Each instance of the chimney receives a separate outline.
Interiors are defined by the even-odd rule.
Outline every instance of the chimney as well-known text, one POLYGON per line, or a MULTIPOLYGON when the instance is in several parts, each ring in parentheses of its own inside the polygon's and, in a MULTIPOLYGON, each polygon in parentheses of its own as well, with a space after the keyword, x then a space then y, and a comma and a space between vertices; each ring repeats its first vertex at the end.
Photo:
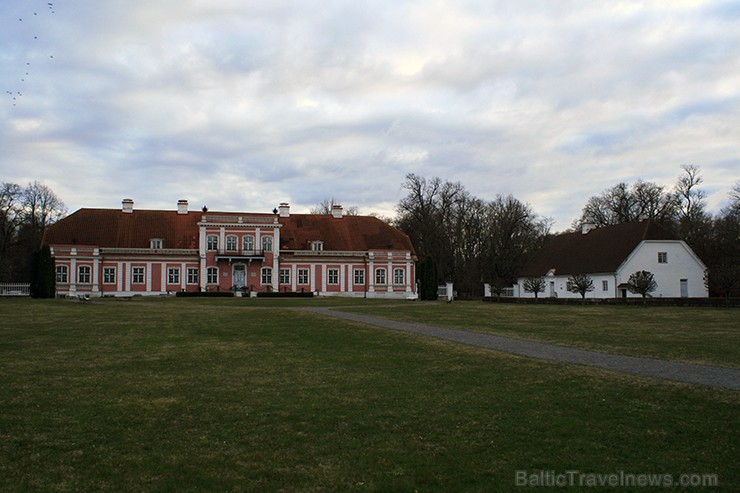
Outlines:
POLYGON ((592 230, 596 228, 596 227, 593 223, 589 223, 587 222, 582 224, 581 231, 583 235, 589 234, 588 233, 592 230))
POLYGON ((178 199, 177 209, 177 213, 182 215, 187 214, 188 214, 188 201, 184 199, 180 199, 179 201, 178 199))
POLYGON ((134 200, 126 198, 128 199, 122 199, 122 212, 125 213, 133 213, 134 200))
POLYGON ((331 213, 334 219, 341 219, 343 216, 343 208, 341 205, 337 204, 336 205, 332 205, 331 209, 331 213))
POLYGON ((279 217, 289 217, 290 215, 290 207, 288 203, 284 202, 279 204, 279 217))

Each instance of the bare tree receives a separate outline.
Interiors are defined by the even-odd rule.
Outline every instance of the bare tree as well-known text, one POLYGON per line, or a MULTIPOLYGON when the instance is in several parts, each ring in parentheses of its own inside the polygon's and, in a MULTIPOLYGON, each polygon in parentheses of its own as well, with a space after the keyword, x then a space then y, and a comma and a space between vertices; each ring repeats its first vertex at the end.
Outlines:
POLYGON ((517 274, 529 256, 539 249, 548 234, 552 223, 551 219, 542 219, 535 214, 530 206, 521 202, 510 195, 504 196, 498 195, 495 200, 487 204, 484 219, 484 243, 482 253, 482 272, 484 280, 490 284, 493 290, 497 292, 506 287, 511 286, 517 274))
POLYGON ((639 294, 645 299, 649 294, 657 289, 657 284, 652 273, 648 271, 642 270, 643 271, 638 271, 631 274, 627 283, 627 288, 631 293, 639 294))
POLYGON ((585 303, 585 299, 586 293, 594 290, 594 285, 593 281, 591 277, 585 274, 574 274, 568 277, 567 284, 567 289, 571 292, 580 294, 582 297, 582 303, 586 304, 585 303))
POLYGON ((697 187, 704 181, 700 174, 699 167, 695 165, 682 165, 684 173, 678 177, 675 189, 675 193, 677 204, 677 231, 680 237, 690 244, 695 251, 701 256, 707 256, 707 246, 706 242, 709 237, 712 226, 711 222, 712 218, 705 210, 705 203, 706 197, 704 191, 697 187))
POLYGON ((540 292, 544 292, 546 284, 544 277, 528 277, 523 282, 523 287, 526 292, 530 292, 534 294, 535 299, 537 299, 540 292))
POLYGON ((408 174, 402 186, 409 194, 398 203, 398 227, 410 237, 420 256, 431 256, 436 264, 439 281, 447 280, 456 281, 457 275, 455 252, 455 242, 452 236, 456 228, 455 221, 459 216, 456 212, 456 207, 461 200, 465 200, 466 192, 460 183, 443 182, 440 178, 427 179, 414 174, 408 174))
POLYGON ((50 188, 38 182, 32 182, 25 189, 13 183, 3 183, 0 187, 0 279, 7 281, 14 281, 23 282, 28 280, 30 275, 30 254, 41 247, 41 240, 46 228, 66 214, 66 210, 63 203, 50 188))
POLYGON ((12 277, 12 265, 14 261, 13 255, 11 255, 11 248, 18 240, 18 232, 22 216, 22 206, 21 202, 22 196, 22 189, 18 184, 3 182, 0 186, 0 281, 9 281, 12 277))
POLYGON ((490 284, 494 292, 499 293, 505 287, 510 287, 519 269, 529 253, 540 246, 543 237, 549 230, 551 221, 538 218, 529 205, 522 203, 510 195, 504 196, 499 195, 489 203, 469 194, 460 183, 444 182, 438 178, 428 179, 409 173, 403 186, 409 193, 397 206, 398 216, 396 226, 410 236, 420 257, 431 256, 437 265, 439 281, 454 281, 458 292, 472 296, 479 292, 481 284, 486 282, 490 284))
MULTIPOLYGON (((322 200, 315 208, 311 208, 309 212, 312 214, 331 214, 334 206, 341 205, 341 203, 337 201, 333 198, 322 200)), ((350 206, 352 207, 343 208, 343 214, 349 216, 355 216, 359 215, 359 209, 355 206, 350 206)))
POLYGON ((49 225, 57 221, 66 215, 66 209, 63 202, 58 197, 48 186, 40 184, 37 180, 27 186, 23 191, 22 198, 22 229, 21 234, 28 239, 26 240, 31 244, 35 245, 34 249, 39 249, 44 232, 49 225))
POLYGON ((729 194, 730 198, 730 204, 722 209, 718 215, 712 220, 711 234, 706 246, 706 252, 703 258, 708 267, 707 284, 711 295, 716 295, 725 297, 740 296, 740 181, 734 185, 729 194))
POLYGON ((608 226, 645 218, 653 219, 665 223, 670 223, 674 221, 676 216, 677 203, 675 195, 666 191, 664 187, 651 182, 639 180, 631 186, 623 182, 603 191, 601 195, 590 197, 583 209, 581 217, 573 226, 579 229, 581 224, 588 223, 598 226, 608 226))
POLYGON ((704 214, 706 194, 703 190, 697 188, 703 182, 703 178, 701 177, 699 167, 693 164, 691 165, 684 165, 681 167, 685 172, 678 178, 675 188, 678 200, 678 213, 681 218, 690 218, 704 214))
POLYGON ((740 182, 736 182, 731 191, 730 194, 731 203, 726 210, 726 213, 740 215, 740 182))

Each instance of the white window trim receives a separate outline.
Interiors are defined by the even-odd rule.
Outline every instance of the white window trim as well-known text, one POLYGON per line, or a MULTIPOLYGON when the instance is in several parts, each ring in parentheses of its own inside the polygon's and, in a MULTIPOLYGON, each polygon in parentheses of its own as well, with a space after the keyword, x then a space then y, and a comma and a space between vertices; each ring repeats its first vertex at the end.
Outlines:
POLYGON ((116 277, 117 272, 115 267, 104 267, 103 270, 103 284, 107 285, 111 285, 116 284, 116 277), (108 279, 108 275, 112 272, 113 279, 111 280, 108 279))
POLYGON ((144 284, 146 281, 146 268, 142 266, 131 266, 131 280, 132 284, 144 284), (137 280, 137 275, 141 275, 141 280, 137 280))
POLYGON ((86 265, 78 266, 77 279, 78 284, 92 284, 92 278, 91 280, 92 271, 91 267, 86 265), (84 276, 88 279, 83 281, 83 273, 84 271, 84 276))
POLYGON ((55 270, 56 276, 56 283, 66 284, 69 282, 68 271, 68 266, 64 265, 57 265, 55 270))
POLYGON ((260 278, 262 286, 263 285, 271 285, 272 283, 272 268, 270 267, 262 267, 260 274, 260 278))

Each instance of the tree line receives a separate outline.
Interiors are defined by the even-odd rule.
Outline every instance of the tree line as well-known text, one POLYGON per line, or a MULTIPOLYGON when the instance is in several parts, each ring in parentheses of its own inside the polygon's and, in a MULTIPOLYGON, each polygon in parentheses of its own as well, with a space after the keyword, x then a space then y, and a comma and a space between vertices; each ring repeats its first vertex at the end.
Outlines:
POLYGON ((0 282, 29 282, 34 273, 32 255, 39 250, 44 232, 47 227, 66 215, 65 205, 49 187, 35 181, 24 187, 14 183, 3 182, 0 186, 0 282))
MULTIPOLYGON (((460 296, 480 296, 483 283, 489 283, 495 293, 511 285, 526 262, 544 243, 551 234, 552 220, 535 213, 531 206, 510 195, 497 195, 490 201, 472 196, 461 183, 409 174, 402 186, 407 192, 396 207, 397 217, 386 220, 408 235, 415 247, 420 260, 418 274, 425 296, 433 297, 438 282, 453 281, 460 296)), ((573 221, 572 228, 577 230, 585 223, 604 226, 650 217, 667 226, 688 243, 708 267, 707 284, 712 296, 740 296, 740 181, 730 190, 730 204, 714 216, 706 211, 706 194, 700 187, 703 180, 698 166, 682 166, 682 172, 672 188, 641 180, 633 184, 619 183, 588 199, 579 218, 573 221)), ((3 182, 0 188, 0 282, 28 282, 33 274, 32 253, 39 250, 45 229, 68 213, 64 204, 49 187, 36 181, 25 186, 3 182)), ((327 199, 310 212, 329 213, 335 200, 327 199)), ((359 214, 355 206, 344 210, 349 215, 359 214)))
MULTIPOLYGON (((489 283, 495 291, 511 286, 513 279, 531 254, 539 248, 549 233, 552 221, 537 215, 530 206, 509 195, 497 195, 493 200, 487 201, 473 196, 459 183, 454 183, 436 178, 429 179, 415 174, 408 174, 402 187, 409 193, 398 204, 394 225, 409 236, 424 264, 424 269, 420 269, 420 283, 426 282, 424 273, 431 272, 437 276, 434 282, 453 281, 460 296, 474 296, 480 294, 483 283, 489 283)), ((427 290, 422 286, 422 294, 427 290)))
MULTIPOLYGON (((418 272, 421 283, 427 271, 437 276, 435 282, 453 281, 460 296, 480 296, 483 283, 489 283, 495 293, 512 285, 518 273, 534 252, 542 246, 551 233, 552 220, 537 215, 530 206, 509 195, 498 195, 490 202, 472 196, 461 184, 408 174, 403 185, 408 194, 397 205, 397 216, 392 223, 410 237, 424 266, 418 272)), ((712 296, 740 295, 740 182, 730 191, 730 204, 714 216, 706 211, 706 194, 700 187, 703 180, 698 166, 686 165, 672 188, 641 180, 633 184, 620 183, 587 200, 580 217, 573 221, 572 228, 576 230, 586 223, 596 226, 607 226, 640 219, 652 219, 666 226, 687 242, 708 267, 706 282, 712 296)))

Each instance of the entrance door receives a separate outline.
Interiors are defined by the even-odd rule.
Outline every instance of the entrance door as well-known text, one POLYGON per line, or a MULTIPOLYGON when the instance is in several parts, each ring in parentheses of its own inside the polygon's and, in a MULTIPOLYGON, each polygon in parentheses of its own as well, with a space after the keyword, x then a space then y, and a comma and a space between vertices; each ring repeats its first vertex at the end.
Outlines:
POLYGON ((233 266, 233 283, 236 288, 241 288, 245 287, 246 281, 246 271, 245 266, 241 264, 238 264, 233 266))
POLYGON ((680 282, 680 294, 682 298, 684 298, 688 297, 688 280, 686 279, 681 279, 680 282))

